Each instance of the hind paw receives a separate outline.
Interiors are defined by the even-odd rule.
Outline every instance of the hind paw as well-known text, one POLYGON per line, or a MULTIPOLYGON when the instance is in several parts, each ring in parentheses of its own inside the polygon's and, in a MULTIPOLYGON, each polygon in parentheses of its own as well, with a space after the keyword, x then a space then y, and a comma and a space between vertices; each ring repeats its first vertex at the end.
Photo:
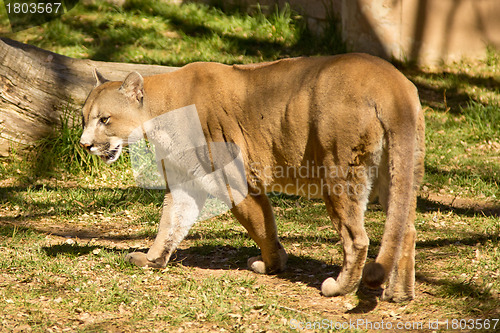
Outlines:
POLYGON ((337 279, 331 278, 327 278, 322 284, 321 288, 321 292, 325 297, 339 296, 348 294, 357 290, 359 285, 359 280, 354 280, 346 283, 344 278, 343 280, 340 274, 337 279))
POLYGON ((325 280, 322 284, 321 288, 321 292, 324 296, 329 297, 343 295, 344 293, 341 287, 335 279, 330 277, 325 280))
POLYGON ((395 292, 388 289, 385 289, 382 294, 381 300, 384 301, 397 303, 401 303, 406 301, 410 301, 414 299, 414 293, 412 292, 406 292, 408 293, 400 292, 395 292))

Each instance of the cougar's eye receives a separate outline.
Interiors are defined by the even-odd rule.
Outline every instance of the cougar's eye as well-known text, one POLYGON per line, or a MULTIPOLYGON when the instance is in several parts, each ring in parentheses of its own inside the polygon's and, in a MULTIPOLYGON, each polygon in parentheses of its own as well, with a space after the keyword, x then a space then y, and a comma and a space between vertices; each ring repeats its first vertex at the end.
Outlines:
POLYGON ((110 117, 101 117, 100 119, 100 123, 103 123, 101 124, 107 125, 109 122, 110 117))

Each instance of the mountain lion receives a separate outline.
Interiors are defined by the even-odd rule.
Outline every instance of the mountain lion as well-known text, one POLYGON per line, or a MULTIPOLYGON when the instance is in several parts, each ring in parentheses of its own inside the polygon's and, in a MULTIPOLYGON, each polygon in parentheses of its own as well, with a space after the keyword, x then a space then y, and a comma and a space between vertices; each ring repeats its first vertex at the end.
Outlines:
MULTIPOLYGON (((416 87, 388 62, 365 54, 347 54, 337 56, 284 59, 268 63, 232 66, 214 63, 192 63, 170 73, 145 77, 133 71, 121 82, 107 81, 95 70, 97 83, 83 106, 83 132, 80 144, 109 163, 117 159, 133 131, 155 118, 190 105, 195 105, 204 138, 208 144, 222 142, 234 144, 241 153, 247 191, 240 202, 231 207, 231 211, 261 249, 261 256, 250 258, 247 265, 256 272, 269 274, 283 271, 288 257, 279 239, 271 205, 266 192, 280 190, 287 193, 323 199, 330 217, 342 240, 345 261, 337 279, 330 277, 323 282, 321 289, 324 296, 342 295, 356 290, 361 280, 369 287, 378 288, 387 281, 382 299, 396 301, 411 300, 414 296, 415 227, 416 193, 423 176, 424 140, 424 118, 416 87), (364 226, 364 214, 368 202, 378 198, 387 216, 379 253, 375 261, 365 265, 369 242, 364 226)), ((193 225, 200 210, 200 202, 186 191, 174 200, 171 190, 166 193, 157 237, 147 253, 135 252, 128 255, 127 260, 135 265, 162 268, 193 225)), ((170 134, 162 150, 174 149, 176 139, 170 134)), ((179 129, 174 136, 182 136, 190 124, 178 124, 179 129)))

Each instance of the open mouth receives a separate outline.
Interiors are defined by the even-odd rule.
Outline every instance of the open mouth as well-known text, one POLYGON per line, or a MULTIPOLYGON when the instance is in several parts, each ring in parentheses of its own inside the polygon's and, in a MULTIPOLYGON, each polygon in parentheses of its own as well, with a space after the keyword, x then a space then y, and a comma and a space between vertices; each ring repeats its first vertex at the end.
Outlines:
POLYGON ((103 152, 100 156, 107 164, 110 164, 116 161, 119 157, 121 153, 122 149, 122 145, 120 143, 119 145, 111 149, 108 149, 103 152))

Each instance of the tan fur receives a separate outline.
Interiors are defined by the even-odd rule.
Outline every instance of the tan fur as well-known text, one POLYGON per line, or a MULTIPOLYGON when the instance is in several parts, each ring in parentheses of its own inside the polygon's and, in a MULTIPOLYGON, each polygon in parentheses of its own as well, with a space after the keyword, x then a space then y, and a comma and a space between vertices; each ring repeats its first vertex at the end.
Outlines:
MULTIPOLYGON (((322 291, 325 296, 343 295, 356 289, 362 277, 368 286, 375 288, 388 281, 384 299, 398 301, 414 298, 415 215, 416 193, 423 174, 424 140, 424 120, 415 86, 390 64, 378 58, 362 54, 352 54, 329 57, 287 59, 263 64, 230 66, 213 63, 193 63, 171 73, 142 78, 135 72, 121 82, 106 82, 101 76, 97 76, 98 85, 90 94, 83 108, 84 130, 82 144, 108 161, 117 158, 110 149, 127 138, 131 131, 143 122, 169 111, 192 104, 196 106, 206 140, 210 142, 232 142, 241 147, 249 186, 249 196, 231 210, 261 249, 262 256, 249 259, 249 267, 260 273, 274 273, 284 269, 287 257, 278 237, 271 206, 265 192, 279 188, 288 193, 323 198, 330 216, 342 239, 344 250, 344 263, 338 279, 329 278, 323 283, 322 291), (379 255, 375 262, 365 265, 369 241, 364 226, 363 217, 369 197, 378 197, 388 215, 379 255)), ((127 257, 130 262, 143 266, 164 267, 175 248, 188 231, 176 232, 176 216, 171 217, 172 198, 167 192, 157 238, 147 254, 133 253, 127 257)))

